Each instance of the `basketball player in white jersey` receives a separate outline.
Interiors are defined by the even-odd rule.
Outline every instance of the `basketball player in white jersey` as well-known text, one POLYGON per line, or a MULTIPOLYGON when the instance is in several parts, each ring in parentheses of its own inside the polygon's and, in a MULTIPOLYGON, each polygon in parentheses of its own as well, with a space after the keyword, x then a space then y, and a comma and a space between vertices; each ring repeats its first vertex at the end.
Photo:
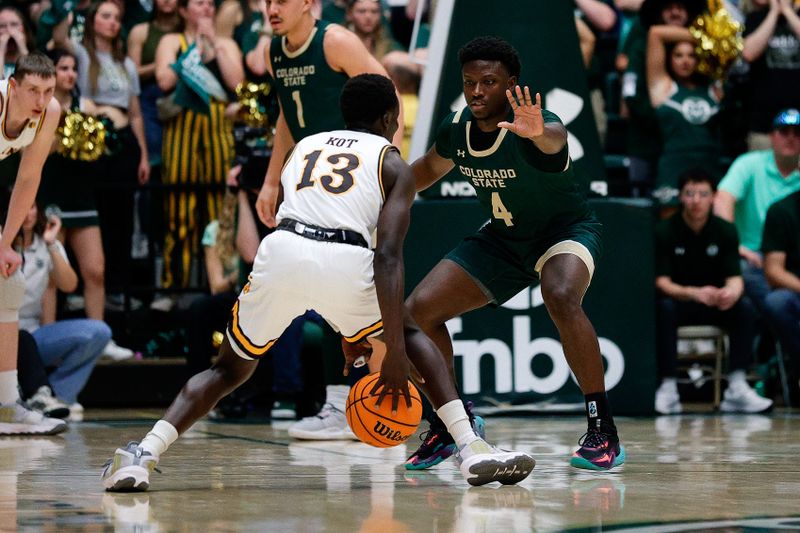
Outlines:
POLYGON ((283 201, 277 213, 278 230, 262 239, 249 281, 236 301, 216 365, 190 379, 163 417, 140 443, 131 442, 106 463, 103 473, 104 488, 110 491, 147 490, 150 475, 164 451, 222 398, 250 377, 257 363, 296 316, 314 308, 349 342, 381 335, 387 351, 376 388, 382 387, 380 401, 391 401, 395 411, 400 400, 410 403, 407 381, 411 362, 429 385, 430 399, 458 444, 462 473, 472 486, 496 481, 512 485, 528 476, 536 463, 526 454, 494 449, 475 434, 440 352, 403 311, 404 290, 402 248, 414 195, 413 175, 390 141, 398 126, 399 105, 390 79, 371 73, 350 78, 343 88, 340 104, 348 129, 316 134, 301 140, 289 155, 281 174, 283 201))
POLYGON ((15 71, 8 80, 0 80, 0 160, 19 151, 23 152, 5 221, 0 232, 0 435, 56 434, 67 429, 63 421, 48 418, 30 410, 20 402, 17 383, 18 315, 25 289, 24 277, 20 269, 22 258, 12 247, 12 243, 34 201, 39 184, 43 165, 49 153, 60 117, 59 103, 52 98, 55 85, 55 69, 51 60, 42 54, 34 53, 22 57, 17 61, 15 71))

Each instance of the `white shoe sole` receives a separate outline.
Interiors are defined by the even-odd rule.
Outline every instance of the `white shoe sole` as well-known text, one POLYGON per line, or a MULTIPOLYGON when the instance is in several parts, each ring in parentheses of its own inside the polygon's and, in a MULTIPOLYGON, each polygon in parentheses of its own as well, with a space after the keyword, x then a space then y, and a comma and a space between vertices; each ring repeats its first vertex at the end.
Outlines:
POLYGON ((745 406, 738 404, 727 403, 724 399, 720 405, 720 411, 727 413, 740 413, 753 414, 762 413, 768 411, 772 408, 773 404, 774 403, 770 403, 761 408, 756 408, 752 406, 745 406))
POLYGON ((55 435, 65 431, 69 428, 66 423, 62 423, 54 425, 40 425, 32 424, 10 423, 0 423, 0 436, 14 436, 37 435, 55 435))
POLYGON ((111 476, 103 480, 103 484, 106 491, 113 492, 140 492, 147 491, 149 487, 149 472, 146 468, 139 466, 133 465, 121 468, 111 476))
POLYGON ((352 432, 339 429, 328 431, 310 431, 299 429, 291 428, 287 431, 291 437, 302 440, 359 440, 352 432))
POLYGON ((480 454, 468 458, 461 463, 460 468, 462 474, 470 485, 479 486, 496 481, 506 485, 513 485, 527 478, 535 467, 535 460, 526 454, 518 452, 506 452, 502 453, 480 454))

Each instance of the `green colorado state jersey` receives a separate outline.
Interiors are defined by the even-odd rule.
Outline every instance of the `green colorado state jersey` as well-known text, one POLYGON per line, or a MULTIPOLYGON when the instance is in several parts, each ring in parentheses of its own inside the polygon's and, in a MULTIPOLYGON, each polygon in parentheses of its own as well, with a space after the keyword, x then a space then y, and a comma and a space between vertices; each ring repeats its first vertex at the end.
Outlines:
POLYGON ((345 73, 332 70, 325 58, 323 43, 324 35, 331 23, 318 20, 307 42, 294 52, 288 51, 285 44, 285 37, 274 37, 271 42, 270 51, 270 59, 278 96, 285 118, 295 143, 307 136, 321 132, 344 129, 345 125, 339 107, 339 99, 341 91, 348 77, 345 73))
MULTIPOLYGON (((436 136, 435 149, 439 155, 454 162, 456 170, 475 188, 479 202, 491 213, 490 227, 496 234, 513 240, 518 239, 544 238, 572 223, 590 216, 591 212, 573 172, 572 163, 564 152, 558 169, 552 172, 542 170, 543 165, 534 166, 532 159, 559 157, 543 155, 532 142, 504 129, 500 130, 493 145, 483 151, 472 149, 469 141, 470 129, 479 127, 472 120, 472 114, 468 107, 449 115, 442 123, 436 136)), ((544 122, 562 122, 554 113, 543 110, 544 122)), ((510 113, 509 121, 514 118, 510 113)))

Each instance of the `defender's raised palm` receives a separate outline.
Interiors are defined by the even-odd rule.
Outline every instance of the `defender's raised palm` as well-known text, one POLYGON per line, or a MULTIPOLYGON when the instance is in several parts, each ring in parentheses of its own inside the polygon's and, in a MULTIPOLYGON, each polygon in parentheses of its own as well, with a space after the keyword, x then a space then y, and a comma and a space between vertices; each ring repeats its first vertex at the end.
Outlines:
POLYGON ((535 138, 541 136, 544 132, 544 120, 542 114, 540 93, 536 93, 535 104, 532 100, 529 87, 525 86, 524 91, 517 85, 514 92, 508 89, 505 92, 514 113, 513 123, 505 121, 498 123, 498 127, 505 128, 522 137, 529 138, 535 138))

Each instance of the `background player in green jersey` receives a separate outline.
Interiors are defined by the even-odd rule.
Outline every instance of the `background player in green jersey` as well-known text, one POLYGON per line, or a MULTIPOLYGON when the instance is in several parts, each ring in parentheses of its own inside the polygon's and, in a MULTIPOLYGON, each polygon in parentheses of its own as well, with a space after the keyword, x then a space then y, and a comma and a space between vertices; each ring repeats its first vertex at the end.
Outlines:
MULTIPOLYGON (((248 66, 258 74, 267 72, 273 77, 281 107, 281 114, 277 122, 272 155, 264 183, 256 204, 259 217, 269 227, 274 227, 281 167, 286 155, 295 143, 308 135, 345 127, 337 101, 347 78, 367 72, 389 76, 381 65, 368 51, 356 35, 340 26, 315 19, 312 13, 313 0, 265 0, 267 17, 275 36, 271 39, 264 36, 247 58, 248 66)), ((403 136, 402 123, 394 138, 394 144, 399 147, 403 136)))
MULTIPOLYGON (((413 317, 443 352, 452 371, 453 348, 445 321, 486 305, 498 306, 539 279, 545 305, 560 334, 566 358, 584 394, 589 427, 570 463, 576 467, 603 471, 624 463, 625 454, 619 440, 605 391, 603 366, 597 336, 581 305, 592 276, 601 245, 601 227, 588 206, 573 173, 567 145, 567 131, 556 115, 542 110, 540 94, 532 98, 529 88, 517 86, 521 63, 514 47, 498 37, 479 37, 466 44, 458 53, 462 66, 463 88, 468 107, 447 117, 440 127, 434 147, 412 165, 418 190, 425 189, 454 168, 472 182, 480 202, 491 215, 490 221, 475 234, 467 237, 423 279, 406 302, 413 317)), ((434 421, 427 438, 405 465, 411 469, 426 468, 448 457, 454 449, 438 421, 434 421)))

